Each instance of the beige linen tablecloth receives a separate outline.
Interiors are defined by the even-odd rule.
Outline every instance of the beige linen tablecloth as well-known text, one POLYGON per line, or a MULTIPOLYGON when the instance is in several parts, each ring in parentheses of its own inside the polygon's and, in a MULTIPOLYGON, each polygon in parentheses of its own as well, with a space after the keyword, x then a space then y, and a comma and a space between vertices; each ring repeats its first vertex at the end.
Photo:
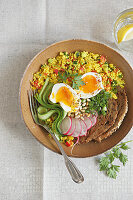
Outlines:
MULTIPOLYGON (((111 0, 46 0, 0 0, 0 83, 0 160, 0 200, 69 200, 129 200, 133 199, 133 155, 132 150, 127 152, 129 160, 125 167, 121 167, 117 180, 110 179, 102 173, 98 171, 97 158, 73 159, 73 160, 82 172, 85 178, 84 183, 78 185, 73 182, 64 166, 64 162, 62 157, 48 150, 38 143, 25 127, 20 115, 18 93, 20 80, 27 64, 37 52, 54 42, 66 39, 80 38, 98 41, 106 44, 120 52, 128 61, 133 66, 133 54, 119 51, 113 43, 112 34, 112 25, 114 20, 118 13, 125 9, 133 7, 133 0, 111 0)), ((130 132, 123 141, 131 139, 133 131, 130 132)))

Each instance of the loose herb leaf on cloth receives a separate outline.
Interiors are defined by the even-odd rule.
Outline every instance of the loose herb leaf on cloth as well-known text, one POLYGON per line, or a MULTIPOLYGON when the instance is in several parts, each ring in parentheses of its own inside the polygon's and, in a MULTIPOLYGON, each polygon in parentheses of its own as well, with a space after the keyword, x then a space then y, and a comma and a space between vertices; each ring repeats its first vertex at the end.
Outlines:
POLYGON ((120 146, 121 149, 126 150, 130 149, 130 147, 124 143, 123 142, 120 146))
POLYGON ((112 165, 111 166, 107 171, 107 175, 111 178, 112 178, 116 179, 117 175, 117 172, 119 172, 119 167, 121 166, 112 165))
POLYGON ((125 165, 128 160, 127 155, 126 155, 122 153, 121 152, 119 157, 120 163, 121 161, 124 166, 125 166, 125 165))
POLYGON ((110 161, 111 164, 113 162, 115 158, 112 152, 111 151, 108 155, 108 157, 110 161))
POLYGON ((116 147, 112 149, 114 157, 119 158, 121 152, 119 147, 116 147))
POLYGON ((101 159, 99 161, 99 170, 101 171, 105 171, 108 177, 109 176, 111 178, 116 179, 117 176, 119 171, 120 166, 118 165, 114 165, 113 162, 115 159, 119 160, 125 167, 126 162, 127 164, 128 159, 127 155, 123 154, 124 153, 120 150, 127 150, 131 148, 126 144, 133 141, 132 139, 131 141, 123 142, 115 146, 112 150, 105 152, 105 156, 101 157, 101 159))
POLYGON ((100 165, 99 163, 100 167, 100 171, 104 171, 104 170, 108 169, 110 162, 109 158, 107 157, 102 157, 100 160, 100 165))

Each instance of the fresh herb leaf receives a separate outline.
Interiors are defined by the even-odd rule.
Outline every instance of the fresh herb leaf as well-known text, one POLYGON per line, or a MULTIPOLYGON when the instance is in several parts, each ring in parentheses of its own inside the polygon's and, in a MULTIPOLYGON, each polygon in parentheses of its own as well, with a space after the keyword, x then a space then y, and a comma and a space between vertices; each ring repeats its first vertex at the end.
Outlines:
POLYGON ((66 82, 67 77, 67 73, 66 72, 60 73, 62 72, 58 72, 58 77, 59 81, 63 81, 66 82))
POLYGON ((127 155, 126 155, 122 153, 121 152, 119 158, 120 162, 122 162, 124 166, 125 166, 125 165, 128 160, 127 155))
POLYGON ((121 166, 115 165, 110 166, 116 171, 119 172, 120 169, 118 168, 121 166))
POLYGON ((74 80, 80 80, 82 76, 83 75, 75 75, 77 76, 73 75, 75 76, 74 80))
POLYGON ((85 85, 85 82, 81 79, 82 75, 79 75, 79 76, 75 74, 76 75, 72 75, 74 76, 73 81, 72 88, 76 89, 77 90, 80 88, 78 87, 85 85))
POLYGON ((122 143, 120 147, 121 149, 126 150, 130 149, 130 147, 124 143, 122 143))
POLYGON ((60 73, 62 72, 58 72, 58 81, 61 82, 66 82, 67 78, 72 76, 67 72, 66 71, 64 72, 60 73))
POLYGON ((78 85, 73 81, 72 89, 73 88, 77 90, 79 89, 78 85))
POLYGON ((108 101, 111 96, 112 95, 104 90, 103 90, 99 92, 100 93, 95 96, 91 98, 90 99, 88 106, 88 110, 87 108, 86 112, 91 113, 95 110, 96 111, 97 111, 99 115, 102 114, 102 115, 106 115, 107 111, 108 101))
POLYGON ((110 165, 112 166, 106 171, 108 172, 106 172, 109 177, 115 179, 116 179, 118 170, 119 170, 119 166, 114 165, 110 165))
POLYGON ((121 150, 126 150, 130 149, 127 144, 128 143, 133 141, 132 139, 131 141, 123 142, 117 145, 111 150, 106 152, 105 155, 106 156, 101 157, 101 159, 99 161, 99 170, 101 171, 105 171, 108 177, 116 179, 117 175, 117 174, 119 171, 120 166, 118 165, 113 165, 113 161, 116 159, 118 159, 125 167, 125 163, 126 164, 128 160, 127 155, 123 154, 121 150))
POLYGON ((113 162, 115 158, 112 152, 111 152, 106 156, 109 158, 111 164, 113 162))
POLYGON ((100 165, 99 163, 100 169, 100 171, 104 171, 104 170, 108 169, 110 162, 109 158, 107 157, 102 157, 100 160, 100 165))
POLYGON ((117 147, 113 148, 112 152, 113 150, 113 155, 117 158, 119 158, 121 152, 119 148, 117 147))

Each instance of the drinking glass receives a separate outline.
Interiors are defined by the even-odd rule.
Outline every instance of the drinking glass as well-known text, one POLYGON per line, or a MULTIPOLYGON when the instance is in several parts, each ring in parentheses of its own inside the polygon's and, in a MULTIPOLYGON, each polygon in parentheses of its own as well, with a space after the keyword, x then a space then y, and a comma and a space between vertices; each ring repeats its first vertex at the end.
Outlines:
MULTIPOLYGON (((133 8, 125 10, 118 15, 113 25, 113 37, 115 41, 115 42, 119 49, 131 52, 133 52, 133 39, 127 40, 128 41, 123 41, 119 43, 118 42, 118 36, 117 38, 118 34, 117 36, 119 30, 123 27, 128 25, 131 26, 133 26, 133 8), (129 25, 130 23, 132 25, 129 25)), ((132 35, 133 33, 133 32, 131 33, 132 35)))

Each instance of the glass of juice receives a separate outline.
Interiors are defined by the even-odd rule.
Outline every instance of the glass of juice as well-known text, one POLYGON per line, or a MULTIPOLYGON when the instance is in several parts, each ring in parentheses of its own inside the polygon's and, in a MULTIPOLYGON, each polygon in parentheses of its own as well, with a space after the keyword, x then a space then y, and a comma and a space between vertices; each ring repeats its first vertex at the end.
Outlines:
POLYGON ((113 25, 113 37, 115 41, 115 42, 119 49, 124 50, 129 52, 133 52, 133 8, 125 10, 118 15, 113 25))

